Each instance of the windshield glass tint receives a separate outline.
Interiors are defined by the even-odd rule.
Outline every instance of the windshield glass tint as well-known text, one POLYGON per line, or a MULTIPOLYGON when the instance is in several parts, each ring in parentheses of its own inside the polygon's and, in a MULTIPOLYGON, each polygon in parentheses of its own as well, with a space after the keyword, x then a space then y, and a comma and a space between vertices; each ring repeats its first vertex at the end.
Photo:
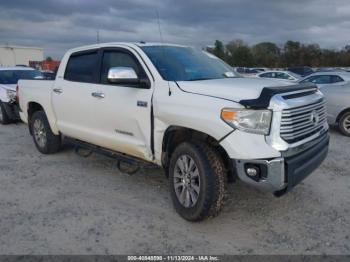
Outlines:
POLYGON ((0 70, 0 84, 17 84, 18 80, 23 79, 41 79, 43 78, 42 73, 36 70, 0 70))
POLYGON ((236 77, 232 69, 221 60, 210 54, 201 50, 197 50, 193 48, 187 47, 163 46, 146 46, 141 48, 148 56, 163 78, 164 80, 171 81, 190 81, 199 80, 218 79, 230 77, 236 77))

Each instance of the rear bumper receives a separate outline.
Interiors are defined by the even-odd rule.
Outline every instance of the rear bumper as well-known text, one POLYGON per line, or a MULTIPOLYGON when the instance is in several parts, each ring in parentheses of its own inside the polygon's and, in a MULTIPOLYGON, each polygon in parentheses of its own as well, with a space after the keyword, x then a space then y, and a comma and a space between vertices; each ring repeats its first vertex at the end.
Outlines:
POLYGON ((234 165, 235 165, 238 177, 243 181, 255 187, 266 191, 273 192, 277 195, 280 195, 290 190, 314 171, 323 161, 327 157, 329 142, 329 134, 327 133, 322 136, 318 143, 307 149, 295 155, 286 157, 277 158, 270 160, 234 160, 234 165), (259 171, 259 176, 255 177, 249 176, 245 170, 249 167, 256 167, 259 171))

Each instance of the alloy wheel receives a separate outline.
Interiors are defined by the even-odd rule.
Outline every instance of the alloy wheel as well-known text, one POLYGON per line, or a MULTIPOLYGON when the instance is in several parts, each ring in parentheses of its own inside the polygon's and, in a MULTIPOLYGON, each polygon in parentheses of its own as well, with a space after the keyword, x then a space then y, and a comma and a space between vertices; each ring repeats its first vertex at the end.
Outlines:
POLYGON ((40 119, 36 119, 33 124, 33 132, 35 140, 39 146, 39 147, 44 148, 46 144, 47 140, 47 138, 45 128, 43 123, 40 119))
POLYGON ((343 121, 343 127, 346 132, 350 133, 350 115, 348 115, 343 121))
POLYGON ((199 170, 194 160, 190 156, 186 155, 181 155, 178 159, 175 165, 174 174, 174 187, 176 194, 177 198, 182 205, 187 208, 193 207, 197 202, 199 197, 200 191, 200 181, 199 170))

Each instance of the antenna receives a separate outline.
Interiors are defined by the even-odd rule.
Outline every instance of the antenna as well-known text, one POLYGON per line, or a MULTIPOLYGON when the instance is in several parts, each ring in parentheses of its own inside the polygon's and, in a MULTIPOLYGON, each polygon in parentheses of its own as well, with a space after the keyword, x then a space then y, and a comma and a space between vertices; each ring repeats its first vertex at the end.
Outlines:
MULTIPOLYGON (((162 44, 162 48, 163 58, 166 59, 166 56, 164 50, 164 41, 161 29, 160 20, 158 9, 155 9, 156 14, 157 18, 159 32, 160 38, 160 40, 162 44)), ((170 97, 172 93, 171 88, 169 82, 170 81, 167 81, 169 90, 168 94, 169 94, 170 97)))
POLYGON ((164 42, 161 29, 159 14, 158 9, 154 10, 156 11, 158 26, 160 38, 162 44, 164 45, 164 42))

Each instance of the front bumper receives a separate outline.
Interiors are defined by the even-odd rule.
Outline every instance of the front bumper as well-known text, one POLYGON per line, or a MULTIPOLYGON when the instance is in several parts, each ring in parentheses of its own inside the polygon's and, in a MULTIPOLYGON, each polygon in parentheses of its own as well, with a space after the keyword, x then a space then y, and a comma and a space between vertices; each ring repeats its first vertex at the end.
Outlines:
POLYGON ((19 109, 18 105, 14 102, 15 103, 3 103, 6 113, 9 118, 14 121, 20 120, 19 109))
POLYGON ((313 145, 303 151, 293 155, 284 154, 284 157, 276 158, 268 160, 233 160, 238 177, 243 181, 255 187, 266 191, 273 192, 277 195, 280 195, 290 190, 314 171, 323 161, 327 157, 329 142, 329 134, 325 133, 312 144, 313 145), (247 174, 246 169, 251 166, 258 167, 260 171, 259 177, 252 177, 247 174))

